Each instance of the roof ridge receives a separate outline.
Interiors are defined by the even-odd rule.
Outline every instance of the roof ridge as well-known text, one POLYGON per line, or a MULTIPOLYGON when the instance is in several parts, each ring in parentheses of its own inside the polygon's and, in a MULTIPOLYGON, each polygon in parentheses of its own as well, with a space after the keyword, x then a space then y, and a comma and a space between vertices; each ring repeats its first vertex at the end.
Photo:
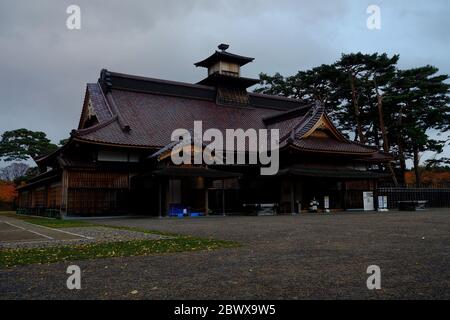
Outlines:
POLYGON ((114 110, 113 111, 116 116, 118 121, 121 128, 124 132, 129 132, 131 131, 131 127, 125 121, 125 120, 121 114, 115 102, 112 94, 110 90, 109 92, 106 93, 106 100, 114 110))
POLYGON ((314 105, 310 104, 308 104, 290 110, 284 111, 282 111, 276 114, 269 116, 263 118, 262 121, 269 124, 276 123, 289 119, 296 116, 298 112, 303 111, 304 111, 304 109, 310 108, 314 105))
POLYGON ((99 89, 104 100, 105 104, 107 106, 109 113, 110 111, 111 116, 114 116, 114 114, 107 100, 105 95, 99 82, 97 81, 96 85, 97 85, 99 89))
POLYGON ((304 102, 301 100, 296 98, 292 98, 283 96, 266 94, 262 93, 254 92, 248 92, 249 95, 254 96, 269 98, 269 99, 282 100, 301 103, 304 102))
MULTIPOLYGON (((194 92, 191 94, 181 95, 189 98, 200 99, 207 99, 212 101, 215 97, 216 87, 200 84, 154 78, 135 75, 109 71, 104 69, 107 74, 108 72, 109 79, 113 77, 125 80, 136 81, 142 81, 149 84, 175 86, 197 90, 202 90, 206 93, 207 97, 196 96, 199 94, 194 92)), ((251 92, 246 92, 250 98, 260 98, 269 101, 278 101, 280 102, 285 101, 291 103, 304 104, 303 100, 298 99, 273 95, 251 92)), ((161 94, 172 96, 181 96, 179 95, 175 95, 171 93, 158 90, 151 90, 140 88, 136 88, 114 84, 109 80, 112 87, 111 89, 118 89, 128 91, 134 91, 146 93, 161 94)), ((269 108, 271 106, 260 106, 257 102, 254 106, 269 108)), ((278 110, 281 108, 274 106, 271 107, 278 110)), ((98 84, 103 88, 102 83, 98 84)), ((244 78, 248 80, 252 78, 244 78)))
POLYGON ((122 78, 126 78, 136 80, 154 82, 184 86, 194 88, 200 88, 204 89, 215 90, 215 88, 211 86, 202 85, 198 84, 194 84, 186 82, 180 81, 176 81, 164 79, 148 77, 136 75, 121 73, 110 71, 108 71, 111 75, 122 78))
POLYGON ((310 108, 310 109, 304 117, 293 129, 280 139, 280 141, 283 141, 290 138, 290 139, 294 140, 296 135, 319 113, 323 114, 324 113, 324 109, 321 103, 317 102, 310 108))

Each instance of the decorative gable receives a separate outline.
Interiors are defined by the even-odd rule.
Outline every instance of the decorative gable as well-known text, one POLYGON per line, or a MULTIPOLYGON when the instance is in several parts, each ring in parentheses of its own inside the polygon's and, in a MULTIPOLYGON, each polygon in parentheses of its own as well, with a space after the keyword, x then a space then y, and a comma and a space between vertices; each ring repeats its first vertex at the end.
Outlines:
POLYGON ((97 115, 95 111, 91 100, 87 98, 87 102, 84 107, 82 113, 80 121, 79 129, 83 129, 88 128, 99 123, 97 115))
POLYGON ((300 138, 316 137, 329 138, 333 138, 339 141, 343 142, 347 142, 347 139, 339 132, 325 113, 323 112, 319 119, 307 132, 303 134, 300 138))

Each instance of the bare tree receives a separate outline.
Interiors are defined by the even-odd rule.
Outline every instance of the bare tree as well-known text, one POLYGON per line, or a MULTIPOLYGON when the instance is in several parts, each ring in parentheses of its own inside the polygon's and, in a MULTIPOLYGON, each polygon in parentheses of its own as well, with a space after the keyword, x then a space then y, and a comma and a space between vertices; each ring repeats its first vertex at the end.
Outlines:
POLYGON ((28 164, 15 162, 3 168, 0 168, 0 180, 12 181, 22 176, 24 176, 30 167, 27 165, 28 164))

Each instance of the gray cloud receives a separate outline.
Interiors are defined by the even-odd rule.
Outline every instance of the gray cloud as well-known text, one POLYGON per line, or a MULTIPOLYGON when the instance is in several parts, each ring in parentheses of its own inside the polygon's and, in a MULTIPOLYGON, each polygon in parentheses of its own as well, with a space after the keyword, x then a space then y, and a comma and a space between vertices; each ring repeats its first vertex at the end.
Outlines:
POLYGON ((54 141, 64 138, 77 124, 86 83, 96 81, 101 67, 121 72, 184 81, 195 82, 204 77, 204 70, 194 68, 193 63, 209 55, 219 42, 231 43, 230 51, 255 57, 256 61, 244 69, 245 75, 255 77, 260 72, 292 74, 298 70, 337 60, 342 52, 361 51, 369 52, 382 51, 401 54, 401 65, 406 68, 423 64, 434 64, 444 73, 450 73, 450 63, 448 59, 450 22, 448 18, 450 5, 445 0, 432 2, 383 0, 377 1, 382 10, 382 30, 373 32, 365 28, 366 8, 373 1, 265 1, 261 0, 247 1, 230 0, 212 1, 207 0, 131 1, 82 0, 76 1, 39 0, 33 1, 1 0, 0 5, 0 131, 23 127, 47 132, 54 141), (69 4, 78 4, 82 11, 82 30, 70 31, 65 28, 66 9, 69 4))

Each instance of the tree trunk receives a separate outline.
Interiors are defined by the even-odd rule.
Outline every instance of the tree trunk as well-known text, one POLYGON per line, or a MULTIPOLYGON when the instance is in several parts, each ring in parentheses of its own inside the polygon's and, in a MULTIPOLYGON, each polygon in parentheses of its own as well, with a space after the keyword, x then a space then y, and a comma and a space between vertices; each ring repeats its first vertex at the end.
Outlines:
POLYGON ((376 87, 377 100, 377 104, 379 119, 380 130, 381 130, 383 142, 383 150, 386 152, 390 151, 389 150, 389 145, 387 136, 387 132, 384 121, 384 115, 382 105, 382 97, 379 93, 377 88, 376 87))
POLYGON ((379 133, 378 128, 374 123, 373 128, 375 144, 378 149, 380 149, 379 133))
MULTIPOLYGON (((379 90, 375 79, 374 78, 374 82, 377 99, 377 105, 379 120, 380 129, 382 134, 383 144, 383 148, 384 152, 389 153, 389 146, 386 127, 385 126, 383 109, 382 100, 382 95, 379 94, 379 90)), ((395 187, 399 186, 398 185, 397 177, 396 177, 394 169, 392 168, 392 164, 388 161, 387 166, 389 171, 391 175, 395 187)))
MULTIPOLYGON (((406 172, 406 161, 405 157, 404 144, 400 133, 397 133, 397 142, 399 155, 399 159, 401 172, 402 183, 405 184, 406 182, 405 176, 406 172)), ((402 127, 403 113, 403 109, 401 106, 399 112, 398 127, 400 128, 402 127)))
POLYGON ((421 180, 419 168, 419 153, 418 148, 419 147, 415 146, 413 148, 414 173, 415 173, 416 187, 420 187, 421 183, 421 180))
POLYGON ((352 93, 352 97, 355 116, 357 124, 357 129, 359 140, 361 143, 365 143, 365 139, 362 128, 362 124, 360 116, 359 104, 358 103, 355 85, 355 76, 350 73, 349 76, 350 84, 352 93))
POLYGON ((406 164, 406 161, 404 153, 403 142, 402 142, 400 137, 398 137, 398 142, 397 140, 399 156, 398 154, 399 159, 401 175, 402 180, 401 183, 405 183, 406 164))

